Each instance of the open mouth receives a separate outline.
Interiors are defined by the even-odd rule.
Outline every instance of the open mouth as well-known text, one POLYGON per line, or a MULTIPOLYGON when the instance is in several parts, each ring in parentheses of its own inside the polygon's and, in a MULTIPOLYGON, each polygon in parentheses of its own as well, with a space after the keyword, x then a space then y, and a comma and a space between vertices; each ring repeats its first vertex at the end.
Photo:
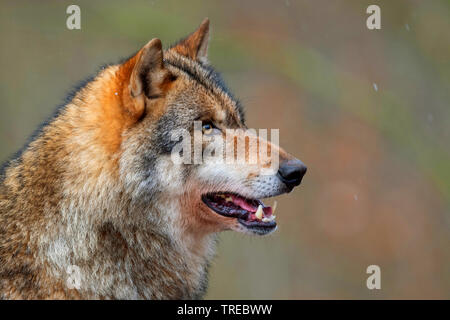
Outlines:
POLYGON ((265 206, 261 200, 246 198, 237 194, 224 192, 219 192, 217 193, 210 193, 202 195, 203 202, 211 209, 215 212, 225 217, 236 218, 241 225, 259 234, 265 234, 273 231, 276 227, 275 217, 274 214, 276 207, 276 201, 273 207, 265 206))

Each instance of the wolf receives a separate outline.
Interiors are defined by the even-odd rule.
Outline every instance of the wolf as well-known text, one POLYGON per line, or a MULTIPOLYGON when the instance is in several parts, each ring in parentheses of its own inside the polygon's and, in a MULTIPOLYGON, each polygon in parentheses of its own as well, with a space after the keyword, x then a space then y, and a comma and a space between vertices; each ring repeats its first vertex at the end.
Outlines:
MULTIPOLYGON (((265 146, 279 157, 279 167, 271 174, 261 174, 262 169, 270 166, 270 161, 261 157, 254 164, 234 164, 206 162, 198 164, 175 163, 170 155, 179 142, 172 140, 171 132, 178 127, 193 132, 193 122, 201 121, 201 133, 206 137, 222 137, 227 129, 246 129, 243 108, 226 87, 220 76, 211 66, 207 57, 209 37, 209 20, 205 19, 197 30, 164 51, 160 39, 153 39, 127 60, 104 68, 46 123, 18 156, 7 162, 1 175, 0 190, 0 299, 200 299, 206 292, 209 265, 214 256, 218 233, 227 230, 259 235, 269 234, 277 228, 272 209, 260 200, 289 192, 300 183, 306 171, 306 165, 276 145, 258 137, 257 146, 265 146)), ((239 138, 238 130, 235 135, 228 143, 234 145, 239 138)))

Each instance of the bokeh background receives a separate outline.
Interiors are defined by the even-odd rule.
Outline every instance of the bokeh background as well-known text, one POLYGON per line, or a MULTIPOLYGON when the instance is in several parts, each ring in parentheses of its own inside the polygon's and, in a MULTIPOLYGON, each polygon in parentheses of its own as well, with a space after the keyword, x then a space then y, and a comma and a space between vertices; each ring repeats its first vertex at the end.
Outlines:
POLYGON ((46 119, 76 83, 97 71, 100 65, 116 61, 133 53, 153 37, 159 37, 167 46, 194 30, 206 16, 211 19, 210 59, 246 107, 249 128, 280 128, 280 144, 308 165, 309 170, 301 187, 278 199, 278 232, 266 238, 254 238, 230 232, 222 234, 217 256, 211 269, 208 298, 284 299, 337 298, 349 299, 450 298, 450 1, 383 1, 299 1, 291 0, 269 1, 205 1, 11 1, 0 1, 0 161, 5 160, 23 145, 39 123, 46 119), (366 267, 372 264, 381 266, 382 290, 368 290, 366 286, 366 267), (381 6, 382 30, 366 29, 366 9, 371 3, 381 6), (73 3, 81 7, 81 30, 66 29, 66 7, 73 3))

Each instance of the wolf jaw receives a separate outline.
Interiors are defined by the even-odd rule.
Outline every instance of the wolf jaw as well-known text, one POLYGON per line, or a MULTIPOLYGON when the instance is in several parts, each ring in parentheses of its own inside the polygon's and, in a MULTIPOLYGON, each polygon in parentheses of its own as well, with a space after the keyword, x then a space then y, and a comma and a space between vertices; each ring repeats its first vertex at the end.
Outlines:
POLYGON ((274 207, 266 206, 261 200, 255 199, 250 199, 235 193, 223 192, 218 192, 214 193, 209 193, 202 195, 202 201, 212 210, 218 214, 227 217, 236 219, 244 228, 253 233, 260 235, 264 235, 272 232, 276 230, 277 226, 274 213, 276 208, 276 200, 274 203, 274 207))

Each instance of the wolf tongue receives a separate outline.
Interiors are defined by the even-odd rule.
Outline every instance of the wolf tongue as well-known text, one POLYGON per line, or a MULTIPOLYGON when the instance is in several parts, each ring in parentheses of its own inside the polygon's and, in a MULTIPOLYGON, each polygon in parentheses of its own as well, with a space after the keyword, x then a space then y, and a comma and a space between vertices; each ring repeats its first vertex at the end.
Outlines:
POLYGON ((253 213, 257 211, 257 207, 255 207, 250 204, 244 199, 233 195, 232 197, 233 203, 248 211, 253 213))

